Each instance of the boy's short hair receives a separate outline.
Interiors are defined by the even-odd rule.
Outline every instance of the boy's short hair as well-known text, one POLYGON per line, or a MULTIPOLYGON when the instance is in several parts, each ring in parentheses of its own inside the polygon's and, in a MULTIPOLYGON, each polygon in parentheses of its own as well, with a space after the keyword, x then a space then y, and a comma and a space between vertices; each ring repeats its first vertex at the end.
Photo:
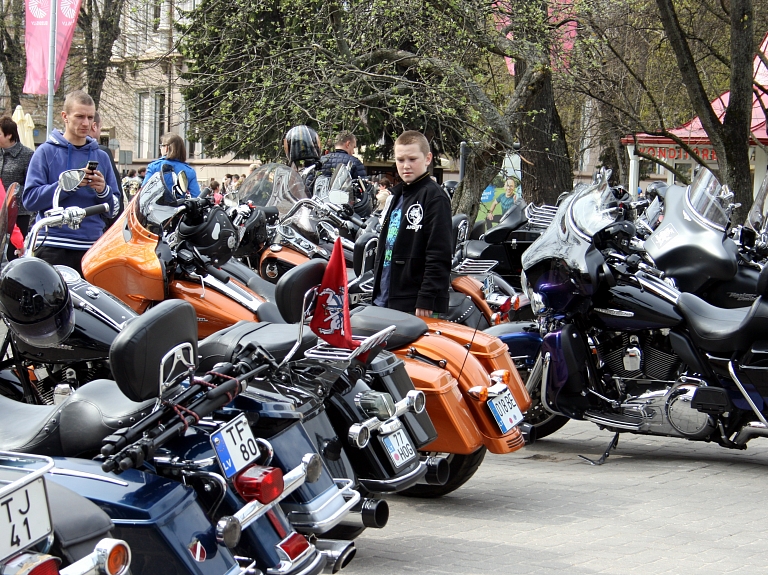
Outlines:
POLYGON ((137 172, 136 171, 135 169, 130 169, 128 172, 128 177, 132 177, 130 178, 136 177, 137 172))
POLYGON ((77 104, 87 106, 95 106, 94 100, 92 98, 89 94, 82 90, 76 90, 69 93, 65 98, 63 110, 68 113, 71 112, 72 107, 77 104))
POLYGON ((348 131, 341 131, 337 136, 334 143, 336 146, 343 145, 349 142, 356 143, 356 137, 352 132, 348 131))
POLYGON ((429 143, 424 135, 417 131, 410 130, 402 133, 395 141, 395 147, 399 145, 401 146, 414 144, 418 145, 422 153, 426 156, 431 152, 429 143))
POLYGON ((4 135, 9 136, 14 143, 19 141, 19 137, 17 124, 11 117, 6 115, 0 118, 0 129, 4 135))

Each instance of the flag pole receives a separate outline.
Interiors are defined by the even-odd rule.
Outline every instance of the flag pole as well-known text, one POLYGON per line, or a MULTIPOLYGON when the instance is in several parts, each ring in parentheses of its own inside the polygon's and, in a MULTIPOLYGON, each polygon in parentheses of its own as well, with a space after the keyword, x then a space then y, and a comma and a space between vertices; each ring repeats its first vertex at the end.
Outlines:
POLYGON ((55 85, 56 59, 57 21, 57 14, 58 4, 57 0, 51 0, 51 10, 49 30, 49 57, 48 80, 47 118, 46 122, 47 134, 51 132, 53 128, 53 112, 55 85))

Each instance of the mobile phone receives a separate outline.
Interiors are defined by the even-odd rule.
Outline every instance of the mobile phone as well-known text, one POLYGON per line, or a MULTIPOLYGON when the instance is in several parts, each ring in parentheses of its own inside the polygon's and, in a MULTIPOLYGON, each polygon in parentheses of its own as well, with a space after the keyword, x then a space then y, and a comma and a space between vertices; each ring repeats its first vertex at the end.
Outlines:
POLYGON ((86 169, 93 171, 96 171, 98 167, 98 161, 88 161, 86 169))

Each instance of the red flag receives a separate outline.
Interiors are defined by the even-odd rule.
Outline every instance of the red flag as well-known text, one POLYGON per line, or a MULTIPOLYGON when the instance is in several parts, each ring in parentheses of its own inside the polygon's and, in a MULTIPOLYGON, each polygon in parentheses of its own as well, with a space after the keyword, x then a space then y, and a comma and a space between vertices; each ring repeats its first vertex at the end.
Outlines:
MULTIPOLYGON (((30 94, 48 94, 49 35, 51 14, 51 0, 26 0, 26 14, 25 43, 27 63, 26 75, 23 93, 30 94)), ((79 13, 81 0, 58 0, 57 5, 55 87, 58 88, 60 78, 67 60, 79 13)))
POLYGON ((317 295, 317 301, 310 325, 310 329, 332 346, 341 348, 354 349, 360 344, 352 339, 347 293, 347 271, 341 239, 337 238, 320 286, 317 295))

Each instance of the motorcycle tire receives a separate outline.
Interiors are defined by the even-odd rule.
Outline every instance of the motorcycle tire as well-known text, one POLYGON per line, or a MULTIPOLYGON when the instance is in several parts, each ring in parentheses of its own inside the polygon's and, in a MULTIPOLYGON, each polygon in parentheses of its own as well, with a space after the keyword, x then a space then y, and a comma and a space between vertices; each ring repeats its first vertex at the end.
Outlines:
POLYGON ((448 481, 443 485, 414 485, 398 494, 410 497, 433 498, 441 497, 456 490, 467 482, 475 473, 484 459, 487 450, 485 446, 468 455, 454 454, 446 454, 450 470, 448 481))

